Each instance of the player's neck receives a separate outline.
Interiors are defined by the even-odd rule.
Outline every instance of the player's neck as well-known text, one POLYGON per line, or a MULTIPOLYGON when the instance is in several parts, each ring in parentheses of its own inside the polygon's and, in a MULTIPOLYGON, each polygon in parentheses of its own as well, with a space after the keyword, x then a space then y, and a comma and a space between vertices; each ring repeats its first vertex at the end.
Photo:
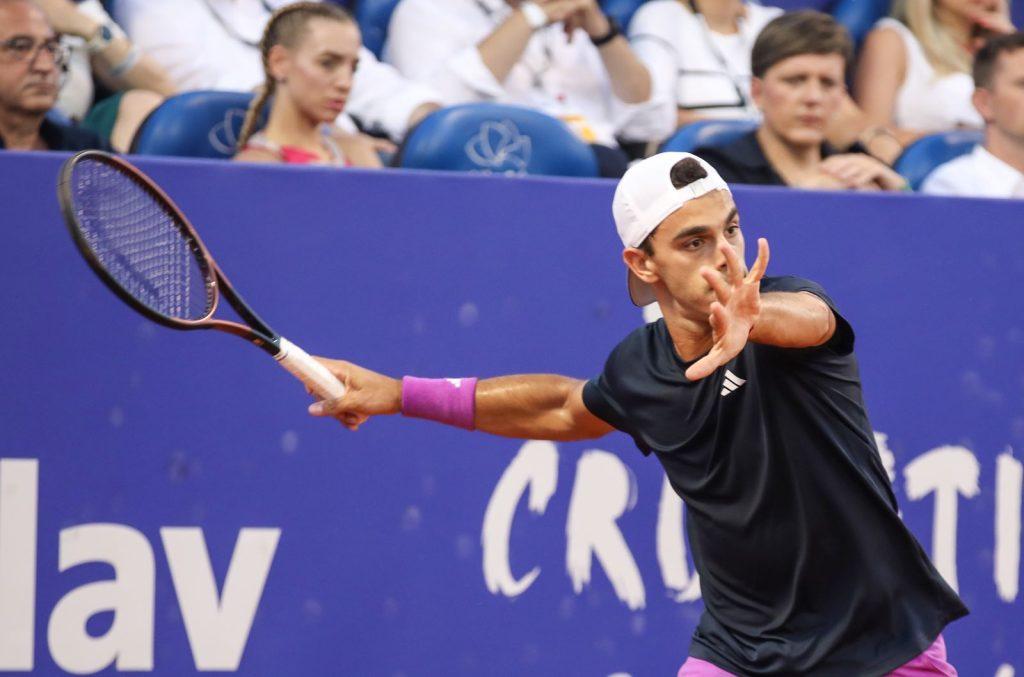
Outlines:
POLYGON ((1003 133, 993 125, 990 125, 986 133, 985 149, 997 158, 1024 174, 1024 139, 1011 136, 1003 133))
POLYGON ((301 112, 287 96, 279 96, 275 99, 268 123, 264 133, 269 140, 281 146, 289 146, 296 147, 313 152, 320 152, 323 146, 319 122, 312 119, 301 112))
POLYGON ((45 115, 41 114, 20 112, 14 112, 7 110, 0 110, 0 134, 7 150, 46 150, 45 146, 40 135, 40 128, 45 115))
POLYGON ((701 319, 690 318, 678 308, 671 308, 663 317, 677 355, 685 362, 690 362, 707 353, 713 344, 713 338, 710 326, 705 318, 701 319))
POLYGON ((817 172, 822 159, 821 144, 792 144, 777 134, 763 123, 756 132, 757 139, 765 155, 773 169, 779 174, 788 185, 799 185, 803 177, 817 172))

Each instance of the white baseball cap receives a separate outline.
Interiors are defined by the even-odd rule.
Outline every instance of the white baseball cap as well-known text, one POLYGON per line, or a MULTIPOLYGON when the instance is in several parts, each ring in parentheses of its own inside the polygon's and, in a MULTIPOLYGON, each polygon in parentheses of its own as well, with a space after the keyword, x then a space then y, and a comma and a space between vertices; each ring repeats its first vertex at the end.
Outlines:
MULTIPOLYGON (((689 201, 699 198, 715 190, 729 190, 728 186, 713 167, 701 158, 686 152, 665 152, 651 156, 631 166, 620 180, 615 192, 612 208, 617 230, 624 247, 638 247, 656 228, 666 218, 689 201), (697 161, 706 172, 707 176, 680 188, 674 186, 671 179, 671 170, 680 160, 691 158, 697 161)), ((628 286, 631 299, 638 307, 655 302, 652 288, 628 271, 628 286)))

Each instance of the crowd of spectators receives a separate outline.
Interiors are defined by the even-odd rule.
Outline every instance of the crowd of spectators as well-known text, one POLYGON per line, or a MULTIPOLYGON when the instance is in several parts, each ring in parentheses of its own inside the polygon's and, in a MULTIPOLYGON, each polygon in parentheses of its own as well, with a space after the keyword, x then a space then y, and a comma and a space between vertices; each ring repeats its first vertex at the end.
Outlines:
POLYGON ((561 120, 594 151, 602 176, 620 176, 631 161, 653 152, 681 126, 712 118, 745 119, 757 129, 733 141, 696 150, 732 182, 837 190, 907 190, 907 183, 891 166, 905 148, 923 135, 964 128, 983 130, 985 143, 933 173, 923 190, 937 194, 1024 197, 1024 39, 1016 32, 1005 0, 894 0, 891 15, 877 22, 857 54, 847 31, 827 14, 811 10, 789 12, 748 0, 648 0, 624 28, 603 12, 599 0, 399 0, 392 14, 381 60, 362 45, 357 23, 338 3, 279 0, 117 0, 103 4, 97 0, 0 0, 0 147, 23 150, 109 148, 125 152, 148 114, 166 98, 195 89, 255 92, 238 147, 237 160, 379 167, 420 120, 439 108, 467 102, 499 102, 529 107, 561 120))

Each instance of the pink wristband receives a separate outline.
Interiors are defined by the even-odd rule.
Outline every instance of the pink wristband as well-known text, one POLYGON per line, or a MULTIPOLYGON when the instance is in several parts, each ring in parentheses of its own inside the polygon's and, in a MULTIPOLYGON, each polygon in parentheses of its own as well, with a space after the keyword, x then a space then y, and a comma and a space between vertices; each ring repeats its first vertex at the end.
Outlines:
POLYGON ((431 420, 471 430, 475 430, 475 391, 477 383, 477 378, 445 379, 429 379, 406 376, 402 378, 402 397, 401 410, 403 415, 431 420))

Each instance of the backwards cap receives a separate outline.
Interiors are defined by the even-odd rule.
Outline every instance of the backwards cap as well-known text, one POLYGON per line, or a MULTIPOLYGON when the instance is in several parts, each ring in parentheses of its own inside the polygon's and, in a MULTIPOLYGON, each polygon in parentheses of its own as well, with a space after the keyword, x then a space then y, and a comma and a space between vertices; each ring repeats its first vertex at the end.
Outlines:
MULTIPOLYGON (((712 166, 697 156, 682 152, 667 152, 654 155, 631 166, 620 180, 615 192, 612 208, 617 230, 624 247, 638 247, 658 226, 666 218, 689 201, 699 198, 715 190, 729 190, 728 186, 712 166), (697 161, 708 175, 678 189, 672 184, 671 171, 676 164, 687 157, 697 161)), ((652 288, 628 271, 628 286, 631 299, 639 307, 655 301, 652 288)))

